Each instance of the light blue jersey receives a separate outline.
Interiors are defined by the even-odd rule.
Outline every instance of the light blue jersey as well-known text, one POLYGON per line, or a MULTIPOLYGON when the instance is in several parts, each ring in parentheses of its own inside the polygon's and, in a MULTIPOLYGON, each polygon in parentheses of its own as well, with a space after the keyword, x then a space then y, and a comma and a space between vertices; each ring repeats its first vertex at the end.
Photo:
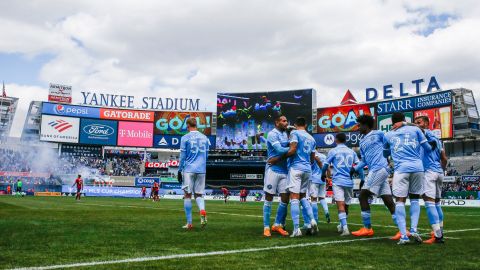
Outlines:
POLYGON ((349 148, 344 144, 340 144, 336 146, 336 147, 329 151, 327 158, 325 162, 328 164, 333 166, 333 170, 332 183, 338 186, 345 187, 353 187, 354 183, 350 176, 350 171, 354 164, 359 163, 359 160, 357 155, 353 150, 349 148))
POLYGON ((422 149, 422 159, 425 171, 431 171, 443 174, 443 169, 441 165, 441 152, 443 148, 442 142, 429 130, 425 130, 425 134, 427 139, 429 142, 434 141, 436 142, 436 148, 425 155, 426 151, 422 149))
MULTIPOLYGON (((321 180, 322 170, 320 166, 319 167, 316 161, 314 161, 312 165, 312 174, 311 179, 312 183, 319 184, 325 184, 325 181, 321 180)), ((326 158, 327 157, 323 154, 316 152, 315 155, 317 157, 321 160, 322 164, 325 162, 326 158)))
MULTIPOLYGON (((288 152, 288 146, 289 142, 287 134, 285 131, 280 131, 275 128, 269 132, 267 136, 267 151, 268 159, 274 157, 281 156, 287 152, 288 152)), ((274 165, 266 164, 266 170, 270 168, 273 171, 277 173, 288 174, 287 161, 288 160, 284 159, 274 165)))
POLYGON ((181 138, 180 147, 181 152, 180 155, 180 161, 179 170, 188 173, 206 173, 206 164, 210 142, 208 138, 203 134, 198 131, 192 131, 185 135, 181 138))
POLYGON ((383 147, 384 132, 376 130, 372 130, 360 140, 360 148, 361 158, 364 163, 368 166, 369 171, 373 172, 388 167, 388 160, 384 157, 383 153, 384 145, 383 147))
POLYGON ((421 144, 427 143, 427 140, 425 136, 419 128, 414 126, 404 126, 396 130, 393 130, 385 134, 384 141, 384 150, 390 150, 391 155, 394 162, 394 169, 396 173, 409 173, 424 172, 421 154, 422 148, 421 144))
POLYGON ((289 158, 288 162, 289 168, 299 171, 311 173, 312 172, 311 163, 311 153, 315 153, 316 143, 314 139, 310 134, 303 130, 294 130, 290 135, 290 143, 297 142, 297 150, 295 154, 289 158))

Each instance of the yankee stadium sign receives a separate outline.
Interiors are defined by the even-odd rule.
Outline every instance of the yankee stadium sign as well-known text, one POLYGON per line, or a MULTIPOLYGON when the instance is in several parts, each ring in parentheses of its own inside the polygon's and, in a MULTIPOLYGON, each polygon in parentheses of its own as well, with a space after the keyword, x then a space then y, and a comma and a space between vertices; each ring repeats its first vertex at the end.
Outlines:
POLYGON ((141 102, 137 104, 134 96, 110 94, 99 94, 82 91, 82 105, 86 105, 106 107, 131 108, 132 109, 137 108, 155 110, 195 111, 199 111, 199 105, 200 99, 182 98, 173 98, 151 97, 142 97, 141 102))

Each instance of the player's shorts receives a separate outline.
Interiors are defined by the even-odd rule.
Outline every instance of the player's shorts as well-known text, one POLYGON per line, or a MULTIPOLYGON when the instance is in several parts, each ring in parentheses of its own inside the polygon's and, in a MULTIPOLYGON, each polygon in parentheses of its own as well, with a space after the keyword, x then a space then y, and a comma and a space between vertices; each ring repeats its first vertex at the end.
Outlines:
POLYGON ((200 194, 204 194, 205 186, 205 174, 197 173, 190 173, 184 172, 183 175, 183 180, 182 189, 188 194, 193 194, 191 193, 200 194))
POLYGON ((292 193, 306 193, 308 190, 310 182, 311 173, 309 172, 299 171, 294 169, 290 169, 288 175, 288 179, 287 190, 292 193))
POLYGON ((286 193, 287 179, 287 174, 284 174, 275 172, 269 168, 265 171, 264 184, 264 188, 263 190, 267 193, 274 195, 280 193, 286 193))
POLYGON ((444 175, 441 173, 430 171, 426 171, 425 174, 424 191, 424 195, 430 198, 435 199, 440 199, 441 197, 441 193, 443 182, 444 175))
POLYGON ((377 196, 387 195, 391 195, 392 194, 390 186, 388 182, 388 180, 389 172, 385 169, 387 168, 383 168, 376 171, 370 171, 365 182, 365 183, 362 188, 369 191, 377 196))
POLYGON ((326 185, 325 183, 321 184, 311 182, 309 188, 309 193, 311 197, 320 198, 325 198, 326 194, 326 185))
POLYGON ((155 190, 154 193, 155 196, 158 196, 159 192, 158 190, 155 190))
POLYGON ((21 192, 22 190, 22 188, 21 187, 17 187, 16 190, 16 192, 21 192))
POLYGON ((341 201, 345 202, 345 204, 349 205, 353 196, 353 189, 352 187, 348 187, 338 186, 334 184, 333 183, 332 188, 335 201, 341 201))
POLYGON ((77 193, 81 193, 81 188, 77 188, 77 193))
POLYGON ((425 176, 423 172, 416 172, 414 173, 394 173, 393 182, 392 187, 393 185, 393 195, 396 197, 408 197, 409 192, 411 194, 419 195, 423 194, 423 185, 425 176))

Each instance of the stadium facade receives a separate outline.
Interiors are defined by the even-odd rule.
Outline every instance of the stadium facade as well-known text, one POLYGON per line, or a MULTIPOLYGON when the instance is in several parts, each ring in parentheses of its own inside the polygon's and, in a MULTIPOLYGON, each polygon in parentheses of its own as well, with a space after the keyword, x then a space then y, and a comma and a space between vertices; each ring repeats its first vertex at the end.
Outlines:
POLYGON ((16 111, 18 102, 18 98, 12 97, 5 97, 7 96, 1 97, 0 95, 0 142, 4 142, 8 139, 13 121, 16 111))

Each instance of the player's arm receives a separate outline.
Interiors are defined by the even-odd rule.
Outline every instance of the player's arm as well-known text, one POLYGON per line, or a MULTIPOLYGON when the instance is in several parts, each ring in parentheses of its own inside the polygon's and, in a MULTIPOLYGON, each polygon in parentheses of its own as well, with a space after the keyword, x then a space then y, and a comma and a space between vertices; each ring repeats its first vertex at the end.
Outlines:
POLYGON ((183 171, 184 164, 185 162, 187 145, 186 140, 184 135, 181 139, 180 150, 180 162, 178 171, 181 172, 183 171))
POLYGON ((320 158, 321 157, 319 157, 315 155, 314 157, 314 161, 316 162, 319 167, 320 168, 324 167, 323 166, 323 163, 320 158))
POLYGON ((448 158, 446 154, 444 149, 442 149, 441 152, 441 165, 444 171, 446 171, 448 162, 448 158))
POLYGON ((383 146, 383 156, 388 159, 388 158, 391 154, 390 146, 388 140, 388 139, 385 135, 383 138, 383 144, 384 148, 383 146))
POLYGON ((296 132, 292 132, 291 135, 289 147, 289 149, 287 153, 284 155, 287 157, 293 156, 296 153, 298 144, 298 134, 297 136, 296 132))
POLYGON ((416 131, 417 136, 421 146, 426 152, 430 152, 435 149, 436 145, 436 142, 434 141, 429 142, 428 140, 420 128, 417 128, 416 131))
POLYGON ((328 155, 324 163, 323 162, 322 171, 321 179, 324 181, 325 181, 327 174, 327 172, 331 163, 332 163, 335 157, 335 155, 334 150, 330 150, 332 151, 329 151, 328 155))

